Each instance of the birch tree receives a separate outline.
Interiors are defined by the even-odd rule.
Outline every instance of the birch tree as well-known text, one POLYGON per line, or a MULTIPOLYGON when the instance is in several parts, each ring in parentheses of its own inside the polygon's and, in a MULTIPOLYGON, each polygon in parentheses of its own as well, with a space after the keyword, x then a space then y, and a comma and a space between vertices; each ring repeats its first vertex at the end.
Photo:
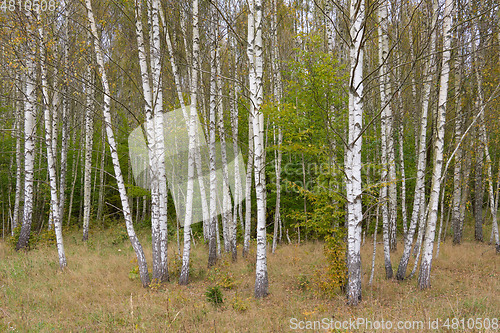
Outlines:
POLYGON ((16 119, 15 123, 16 137, 16 186, 15 193, 14 206, 12 218, 11 231, 11 236, 14 236, 14 229, 17 228, 19 221, 19 216, 21 196, 22 182, 21 171, 22 173, 22 154, 21 150, 22 126, 22 118, 23 116, 22 111, 24 91, 23 75, 18 73, 17 77, 20 87, 18 90, 20 90, 20 95, 16 103, 16 119))
POLYGON ((168 280, 167 245, 168 232, 167 229, 167 189, 165 167, 165 146, 163 130, 163 98, 161 74, 161 63, 160 26, 160 14, 161 6, 159 0, 153 0, 150 5, 151 17, 152 24, 151 28, 150 49, 151 74, 152 96, 153 120, 155 136, 154 153, 154 162, 157 169, 159 201, 159 209, 158 224, 155 228, 156 234, 156 241, 159 254, 157 257, 159 260, 156 266, 153 270, 153 278, 163 282, 168 280))
POLYGON ((363 113, 363 65, 364 55, 363 44, 365 17, 365 4, 364 0, 351 1, 350 8, 350 72, 349 95, 348 139, 345 158, 346 193, 347 211, 347 266, 348 270, 347 293, 348 304, 355 306, 361 301, 361 258, 360 254, 361 238, 362 205, 361 198, 362 190, 361 185, 361 156, 362 138, 361 134, 363 113))
POLYGON ((216 31, 217 27, 214 19, 210 26, 210 34, 211 38, 210 47, 210 71, 209 124, 208 128, 209 138, 209 159, 210 181, 210 211, 209 234, 209 251, 208 266, 211 267, 217 262, 217 255, 216 251, 218 232, 216 232, 216 227, 218 223, 217 210, 217 185, 216 162, 216 146, 215 144, 216 136, 216 78, 217 74, 216 69, 216 54, 217 50, 216 46, 217 40, 216 31))
POLYGON ((85 91, 86 98, 85 113, 85 151, 84 174, 84 207, 83 230, 83 239, 85 242, 88 238, 90 216, 91 200, 91 178, 92 158, 93 136, 93 85, 94 83, 92 79, 93 75, 90 65, 87 69, 87 83, 85 91))
POLYGON ((253 71, 253 75, 249 75, 250 93, 250 101, 253 106, 252 114, 251 114, 253 125, 254 157, 254 173, 257 207, 257 253, 255 291, 255 297, 260 298, 265 297, 268 293, 267 257, 266 242, 266 192, 265 169, 264 134, 264 117, 260 109, 263 101, 263 52, 262 29, 262 4, 261 0, 249 0, 249 11, 253 11, 253 15, 249 15, 248 28, 248 44, 247 53, 250 60, 251 57, 249 72, 253 71), (253 22, 249 20, 253 17, 253 22))
POLYGON ((53 219, 56 238, 56 242, 58 253, 60 270, 63 270, 67 265, 62 234, 62 224, 59 207, 59 198, 57 185, 56 164, 55 154, 53 150, 55 138, 52 137, 53 133, 52 129, 51 112, 49 109, 50 102, 49 101, 47 76, 46 63, 46 48, 44 34, 42 26, 39 26, 38 30, 40 38, 40 62, 41 74, 42 96, 42 107, 44 111, 45 136, 45 140, 47 152, 47 162, 49 175, 50 197, 50 205, 53 219))
POLYGON ((193 30, 192 34, 193 52, 192 58, 193 66, 191 70, 191 103, 189 119, 188 134, 189 138, 188 143, 189 147, 188 158, 188 166, 186 200, 186 211, 184 225, 184 237, 183 260, 179 284, 184 285, 188 284, 189 274, 190 250, 191 245, 190 240, 190 234, 192 218, 192 211, 194 186, 196 131, 196 121, 197 113, 196 109, 197 103, 197 93, 199 64, 198 62, 199 50, 199 29, 198 25, 199 19, 198 4, 198 0, 193 0, 192 10, 193 20, 192 26, 193 30))
POLYGON ((116 143, 111 122, 110 100, 111 100, 109 85, 106 73, 103 55, 92 9, 91 0, 86 0, 85 3, 91 32, 94 45, 94 49, 100 77, 104 92, 103 101, 103 109, 104 123, 113 165, 113 167, 120 197, 128 236, 136 255, 138 262, 140 277, 143 286, 146 287, 149 285, 150 281, 146 259, 140 242, 135 233, 127 194, 119 160, 116 143))
MULTIPOLYGON (((434 241, 436 229, 437 217, 442 174, 445 126, 448 86, 450 67, 452 28, 453 0, 446 0, 444 9, 443 26, 443 45, 442 66, 440 78, 440 84, 438 100, 438 107, 436 125, 437 133, 434 145, 434 159, 432 177, 431 192, 428 206, 427 223, 424 242, 422 250, 422 260, 419 273, 418 285, 421 290, 430 287, 430 277, 433 255, 434 241)), ((434 1, 434 7, 436 7, 436 1, 434 1)))
MULTIPOLYGON (((500 243, 497 219, 497 210, 493 184, 492 160, 489 149, 487 132, 485 122, 485 107, 483 87, 482 88, 483 82, 479 70, 479 65, 481 61, 475 46, 475 42, 473 39, 472 43, 472 49, 476 58, 474 62, 475 64, 475 75, 478 88, 478 92, 477 96, 478 100, 480 117, 479 120, 480 147, 483 151, 486 159, 487 181, 489 199, 490 203, 490 210, 492 221, 492 231, 495 241, 496 249, 500 254, 500 243)), ((482 224, 481 226, 480 234, 482 242, 482 224)), ((476 233, 476 240, 478 240, 478 236, 476 233)), ((478 226, 476 226, 476 231, 477 233, 478 226)), ((473 38, 475 34, 473 33, 473 38)))
POLYGON ((34 59, 35 55, 32 46, 32 42, 28 41, 26 47, 26 99, 24 105, 24 135, 25 139, 24 148, 24 200, 23 217, 21 229, 18 242, 16 245, 16 250, 27 248, 30 235, 33 216, 34 194, 34 167, 35 159, 36 111, 36 64, 34 59))
POLYGON ((391 197, 394 193, 388 196, 388 187, 387 183, 393 181, 390 177, 388 170, 391 170, 394 160, 390 161, 390 151, 392 147, 389 143, 391 140, 392 130, 391 121, 392 123, 391 107, 389 102, 390 86, 387 69, 388 47, 389 49, 387 30, 387 2, 383 1, 378 8, 379 26, 378 24, 379 44, 379 58, 380 90, 380 96, 382 112, 381 123, 381 155, 382 169, 381 176, 382 186, 380 190, 381 197, 384 252, 384 261, 387 280, 393 277, 393 271, 390 257, 392 222, 392 217, 395 213, 392 210, 392 199, 391 197), (391 211, 387 210, 390 205, 391 211), (387 201, 390 201, 389 205, 387 201))
MULTIPOLYGON (((437 11, 433 11, 432 18, 429 26, 430 44, 429 58, 424 65, 424 74, 425 76, 423 88, 423 94, 419 137, 418 144, 418 150, 417 171, 416 182, 413 201, 413 208, 408 231, 405 238, 403 254, 400 260, 396 277, 399 280, 404 280, 406 276, 406 272, 413 244, 413 240, 417 225, 419 218, 424 210, 423 203, 425 199, 425 180, 426 162, 427 140, 427 133, 428 113, 430 105, 431 85, 433 74, 433 70, 432 65, 435 60, 434 55, 436 40, 436 34, 435 29, 437 22, 437 11)), ((421 222, 421 230, 424 228, 421 222)))

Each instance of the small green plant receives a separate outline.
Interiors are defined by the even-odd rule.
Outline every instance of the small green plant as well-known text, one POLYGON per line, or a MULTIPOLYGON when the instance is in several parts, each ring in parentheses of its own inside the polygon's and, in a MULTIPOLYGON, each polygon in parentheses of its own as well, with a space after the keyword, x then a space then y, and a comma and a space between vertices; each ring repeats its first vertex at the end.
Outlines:
POLYGON ((135 257, 132 261, 131 259, 131 263, 135 264, 134 265, 129 272, 128 276, 130 280, 134 281, 135 280, 139 279, 140 277, 139 267, 137 263, 137 259, 135 257))
POLYGON ((303 290, 301 291, 305 291, 308 289, 310 282, 308 276, 304 274, 300 274, 297 279, 298 285, 298 289, 303 290))
POLYGON ((207 301, 215 306, 219 306, 219 305, 223 304, 223 297, 222 292, 219 287, 220 286, 213 286, 215 287, 210 287, 208 288, 206 293, 205 294, 207 301))
POLYGON ((136 265, 130 270, 128 276, 130 280, 135 280, 139 278, 140 278, 139 269, 140 268, 136 265))

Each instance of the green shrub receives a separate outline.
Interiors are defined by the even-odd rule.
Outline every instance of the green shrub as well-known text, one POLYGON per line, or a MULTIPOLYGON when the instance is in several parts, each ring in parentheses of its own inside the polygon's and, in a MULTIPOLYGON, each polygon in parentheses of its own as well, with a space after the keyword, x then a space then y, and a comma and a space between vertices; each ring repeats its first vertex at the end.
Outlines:
POLYGON ((223 302, 223 296, 219 286, 213 286, 215 287, 210 287, 208 288, 206 293, 205 294, 207 301, 215 306, 220 306, 223 302))
POLYGON ((344 238, 345 231, 343 229, 337 228, 332 234, 325 237, 324 254, 326 258, 326 265, 315 271, 314 277, 314 281, 321 294, 330 296, 334 296, 338 291, 347 281, 347 269, 345 257, 346 250, 346 246, 344 238))

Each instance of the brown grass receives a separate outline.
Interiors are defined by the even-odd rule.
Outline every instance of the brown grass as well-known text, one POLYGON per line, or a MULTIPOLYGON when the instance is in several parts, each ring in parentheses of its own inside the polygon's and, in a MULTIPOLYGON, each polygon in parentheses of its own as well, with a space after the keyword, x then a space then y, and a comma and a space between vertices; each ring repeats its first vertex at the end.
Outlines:
MULTIPOLYGON (((179 286, 176 282, 177 276, 172 276, 172 282, 153 290, 142 288, 138 280, 130 280, 128 274, 135 265, 133 252, 127 241, 111 243, 123 233, 115 228, 93 233, 87 245, 80 241, 80 234, 75 231, 65 232, 65 243, 69 266, 63 273, 59 271, 54 247, 41 246, 27 253, 12 251, 5 242, 0 242, 0 331, 41 332, 289 332, 292 318, 303 321, 311 321, 329 318, 339 321, 362 318, 373 321, 388 320, 392 322, 413 320, 428 323, 429 319, 441 318, 442 322, 447 318, 500 318, 500 256, 496 255, 490 246, 467 242, 460 246, 453 246, 448 243, 442 244, 440 257, 433 262, 431 290, 417 291, 415 279, 399 283, 385 280, 381 245, 377 252, 376 270, 373 286, 368 286, 372 246, 369 239, 362 249, 363 267, 363 302, 356 308, 345 306, 345 297, 340 294, 329 299, 319 293, 314 282, 314 273, 324 262, 323 243, 309 243, 301 245, 283 245, 268 258, 270 295, 261 301, 253 299, 255 251, 246 259, 239 259, 235 264, 224 258, 217 267, 217 273, 206 269, 206 246, 200 242, 193 248, 191 282, 188 286, 179 286), (216 307, 206 301, 205 292, 221 280, 233 289, 222 289, 224 300, 223 306, 216 307)), ((392 255, 395 268, 403 246, 399 243, 398 251, 392 255)), ((151 255, 146 237, 142 236, 147 256, 151 255)), ((374 331, 361 327, 357 332, 374 331)), ((478 330, 448 330, 455 332, 478 330)), ((439 331, 448 331, 441 326, 439 331)))

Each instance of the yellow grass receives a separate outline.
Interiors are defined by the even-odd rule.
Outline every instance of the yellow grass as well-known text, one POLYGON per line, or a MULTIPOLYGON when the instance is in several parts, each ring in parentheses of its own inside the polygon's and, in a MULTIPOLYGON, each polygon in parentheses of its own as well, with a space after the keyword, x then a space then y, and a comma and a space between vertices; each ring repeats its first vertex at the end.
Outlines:
MULTIPOLYGON (((463 329, 446 330, 442 325, 447 318, 465 319, 465 328, 469 318, 500 318, 500 258, 489 245, 467 242, 460 246, 442 244, 440 257, 434 261, 432 271, 432 288, 425 291, 417 291, 415 279, 401 283, 384 280, 382 246, 378 249, 374 282, 372 287, 368 286, 372 247, 369 238, 362 249, 363 271, 363 301, 358 308, 345 306, 345 297, 340 293, 332 298, 322 297, 314 284, 314 273, 324 262, 322 242, 280 246, 275 254, 268 257, 270 295, 262 300, 253 300, 255 249, 248 259, 239 258, 236 264, 224 259, 217 267, 218 273, 206 269, 206 245, 199 243, 193 248, 191 282, 188 286, 178 286, 176 276, 172 276, 172 282, 153 290, 142 288, 138 280, 129 280, 129 273, 134 266, 134 254, 127 240, 111 243, 123 234, 122 229, 110 229, 93 233, 88 244, 82 244, 80 234, 75 231, 65 232, 65 244, 69 267, 62 273, 58 269, 56 249, 52 247, 41 246, 27 253, 17 253, 11 250, 6 243, 0 241, 0 331, 65 332, 292 332, 293 322, 324 321, 330 323, 329 329, 318 331, 361 332, 376 331, 365 327, 330 330, 336 321, 355 320, 362 318, 372 321, 390 321, 394 326, 399 321, 422 321, 427 329, 430 320, 441 319, 439 332, 479 331, 463 329), (224 303, 218 308, 206 301, 205 292, 217 283, 224 283, 234 288, 223 289, 224 303)), ((395 270, 402 248, 401 243, 392 257, 395 270)), ((147 257, 151 255, 146 235, 142 235, 147 257)), ((169 255, 177 251, 172 247, 169 255)))

